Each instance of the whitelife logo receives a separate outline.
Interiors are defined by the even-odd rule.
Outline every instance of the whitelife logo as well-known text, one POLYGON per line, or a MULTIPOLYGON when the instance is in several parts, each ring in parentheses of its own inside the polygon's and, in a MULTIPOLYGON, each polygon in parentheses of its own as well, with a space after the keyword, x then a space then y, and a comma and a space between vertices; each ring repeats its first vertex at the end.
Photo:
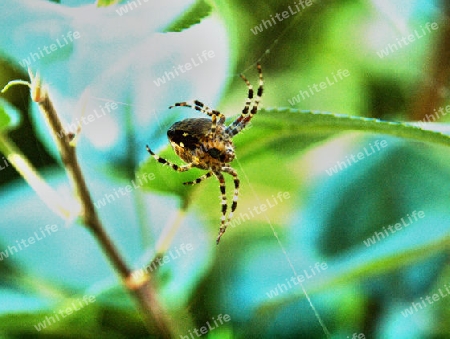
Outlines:
POLYGON ((142 177, 138 175, 136 177, 138 184, 136 184, 134 180, 131 181, 131 185, 127 185, 123 187, 119 187, 117 190, 113 188, 113 194, 104 193, 104 198, 97 200, 94 204, 97 209, 99 209, 105 206, 110 203, 114 202, 119 199, 123 196, 127 196, 133 189, 139 188, 143 186, 143 180, 146 184, 150 179, 150 181, 155 179, 155 175, 152 173, 142 173, 142 177))
POLYGON ((327 76, 324 81, 323 81, 318 84, 314 83, 313 85, 308 85, 308 90, 299 90, 299 94, 298 94, 290 99, 288 99, 289 104, 293 106, 299 103, 302 99, 304 100, 325 89, 330 86, 331 86, 349 76, 350 76, 349 70, 345 69, 339 69, 336 75, 333 71, 331 78, 327 76))
POLYGON ((235 218, 230 221, 230 226, 234 228, 235 227, 246 221, 248 221, 256 216, 253 211, 258 215, 276 206, 280 203, 290 198, 289 192, 283 192, 279 191, 276 197, 272 194, 272 199, 266 199, 264 204, 263 203, 258 206, 254 206, 253 208, 248 208, 248 213, 240 212, 239 217, 235 218))
POLYGON ((163 77, 158 77, 156 81, 153 79, 154 84, 158 87, 162 84, 164 84, 169 81, 176 78, 176 77, 181 75, 178 71, 178 69, 181 73, 185 73, 190 70, 194 67, 197 67, 215 56, 215 52, 211 50, 209 51, 204 50, 201 55, 197 54, 197 58, 192 57, 190 60, 192 63, 188 62, 183 65, 173 66, 173 71, 165 71, 163 77))
POLYGON ((432 114, 425 114, 425 116, 422 120, 418 121, 413 122, 416 123, 420 126, 419 127, 423 128, 426 126, 425 123, 435 122, 439 120, 441 116, 446 116, 449 112, 450 114, 450 105, 448 105, 444 107, 439 107, 438 109, 434 109, 432 114))
POLYGON ((54 225, 46 225, 44 228, 40 227, 39 230, 40 232, 35 231, 32 236, 27 239, 16 240, 16 245, 11 245, 5 250, 0 252, 0 261, 2 261, 10 256, 21 251, 40 240, 44 239, 49 236, 51 236, 54 232, 58 231, 58 227, 55 223, 54 225))
POLYGON ((30 52, 28 57, 19 62, 20 65, 26 69, 31 65, 31 62, 34 62, 43 58, 57 50, 64 47, 68 45, 76 39, 80 39, 80 33, 77 31, 74 32, 70 31, 65 35, 62 35, 62 41, 58 37, 55 42, 47 46, 43 46, 42 49, 39 46, 38 51, 34 52, 30 52))
POLYGON ((161 266, 173 260, 175 260, 193 250, 193 247, 191 243, 186 244, 182 243, 179 247, 177 247, 173 250, 171 250, 164 255, 160 255, 155 258, 145 269, 141 269, 137 270, 132 273, 133 277, 138 278, 142 277, 146 271, 149 273, 161 266))
POLYGON ((375 153, 388 146, 387 140, 381 140, 383 141, 376 140, 373 145, 369 142, 369 151, 365 146, 362 151, 357 153, 356 155, 354 154, 345 157, 345 161, 337 161, 335 166, 329 168, 325 170, 328 175, 331 176, 338 173, 340 170, 344 170, 363 159, 374 154, 375 153))
POLYGON ((420 28, 422 34, 416 29, 413 34, 409 34, 408 36, 404 36, 400 38, 396 38, 397 42, 389 44, 383 49, 377 52, 378 56, 381 58, 387 57, 389 54, 394 52, 425 36, 433 30, 437 30, 439 25, 435 22, 431 23, 427 22, 424 29, 422 25, 420 28))
POLYGON ((5 166, 2 166, 0 163, 0 170, 2 170, 8 167, 9 167, 9 162, 4 158, 6 157, 2 157, 3 162, 5 166))
POLYGON ((298 285, 307 279, 310 279, 328 268, 327 264, 323 262, 321 263, 317 262, 314 267, 310 265, 309 270, 303 269, 304 275, 302 274, 285 279, 286 284, 282 283, 278 283, 275 289, 270 290, 270 292, 266 292, 266 294, 270 299, 277 296, 282 293, 287 291, 297 285, 298 285))
POLYGON ((212 321, 215 326, 212 326, 208 320, 205 325, 205 326, 200 327, 200 329, 195 328, 193 331, 189 330, 189 336, 187 335, 180 335, 180 339, 194 339, 199 337, 211 331, 227 322, 231 320, 231 317, 227 314, 221 315, 223 314, 219 314, 216 320, 213 316, 212 321))
POLYGON ((431 297, 429 295, 424 298, 422 296, 420 299, 421 301, 411 303, 412 306, 408 308, 403 311, 401 311, 402 315, 406 318, 409 316, 411 316, 416 312, 423 309, 437 301, 438 301, 450 295, 450 290, 449 286, 445 283, 445 291, 441 288, 439 288, 438 293, 434 293, 431 297), (446 290, 447 293, 445 293, 446 290))
POLYGON ((119 9, 117 9, 115 10, 118 15, 121 16, 129 12, 130 10, 130 12, 134 9, 143 4, 142 2, 148 2, 149 0, 140 0, 131 1, 127 1, 127 4, 120 6, 119 9))
POLYGON ((83 299, 78 299, 71 303, 71 307, 67 307, 63 310, 59 310, 58 312, 54 312, 54 316, 46 316, 44 321, 40 322, 36 325, 33 325, 38 332, 52 325, 61 320, 60 317, 65 318, 69 315, 73 314, 75 312, 80 310, 89 304, 95 302, 95 296, 91 295, 91 296, 84 295, 83 299))
POLYGON ((402 229, 421 219, 425 217, 425 211, 418 211, 414 210, 411 214, 407 214, 406 218, 409 220, 409 223, 406 222, 404 217, 401 218, 399 222, 393 225, 384 226, 382 232, 374 232, 374 235, 366 240, 363 241, 366 247, 373 245, 378 241, 385 238, 398 231, 402 229))
POLYGON ((81 122, 85 126, 102 117, 105 116, 118 108, 117 103, 113 102, 107 102, 103 105, 99 105, 99 112, 95 108, 92 115, 91 113, 87 116, 82 116, 80 123, 80 119, 76 118, 74 122, 67 124, 65 128, 58 133, 56 133, 60 139, 67 134, 65 133, 70 133, 77 134, 78 128, 82 126, 81 122))
POLYGON ((270 15, 270 20, 262 20, 260 25, 250 29, 253 34, 256 35, 269 27, 272 27, 272 22, 275 26, 277 22, 275 18, 280 22, 284 20, 284 19, 288 19, 291 15, 295 15, 313 4, 313 0, 301 0, 294 3, 295 10, 289 4, 287 10, 280 13, 276 13, 274 19, 274 15, 270 15))

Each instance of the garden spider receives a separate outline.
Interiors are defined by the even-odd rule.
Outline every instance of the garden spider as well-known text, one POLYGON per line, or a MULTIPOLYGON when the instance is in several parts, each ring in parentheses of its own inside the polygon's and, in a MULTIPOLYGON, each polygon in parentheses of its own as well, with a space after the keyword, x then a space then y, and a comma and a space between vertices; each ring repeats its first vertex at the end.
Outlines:
POLYGON ((195 180, 183 184, 188 185, 197 184, 214 175, 218 180, 220 185, 222 213, 221 224, 216 242, 218 245, 237 206, 239 187, 240 182, 236 170, 229 165, 235 157, 235 153, 232 138, 243 130, 257 112, 258 107, 263 91, 263 79, 261 67, 258 62, 257 67, 259 75, 259 85, 255 99, 252 86, 244 75, 240 75, 248 87, 248 95, 244 107, 240 116, 228 126, 225 125, 225 116, 221 113, 206 106, 201 102, 197 100, 190 102, 175 103, 171 108, 178 106, 189 107, 207 115, 212 118, 188 118, 173 124, 167 132, 168 138, 176 154, 187 164, 180 166, 158 156, 146 145, 147 150, 155 160, 164 165, 168 165, 174 170, 180 172, 188 171, 192 166, 209 171, 195 180), (229 174, 233 177, 235 189, 230 213, 226 219, 227 205, 225 182, 222 172, 229 174))

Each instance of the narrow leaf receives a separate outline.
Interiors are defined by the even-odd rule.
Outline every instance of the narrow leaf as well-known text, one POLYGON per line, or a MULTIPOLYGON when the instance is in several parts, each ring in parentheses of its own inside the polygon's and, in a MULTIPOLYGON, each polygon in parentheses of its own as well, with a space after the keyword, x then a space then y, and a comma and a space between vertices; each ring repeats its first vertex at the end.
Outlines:
POLYGON ((192 6, 180 17, 173 22, 166 28, 165 27, 164 32, 179 32, 184 30, 196 24, 200 23, 203 18, 207 17, 211 13, 212 9, 211 5, 207 1, 203 0, 199 0, 192 6))

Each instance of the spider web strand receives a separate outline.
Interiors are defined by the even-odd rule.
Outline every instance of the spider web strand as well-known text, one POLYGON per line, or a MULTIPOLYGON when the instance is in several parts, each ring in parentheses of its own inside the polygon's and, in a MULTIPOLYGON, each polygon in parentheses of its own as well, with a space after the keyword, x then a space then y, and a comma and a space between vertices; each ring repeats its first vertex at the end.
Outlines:
MULTIPOLYGON (((286 251, 274 227, 266 213, 264 211, 264 216, 272 231, 278 243, 278 244, 284 255, 288 264, 297 280, 298 280, 301 287, 302 291, 306 298, 315 316, 323 330, 327 338, 331 339, 331 335, 320 315, 313 303, 311 299, 302 282, 301 282, 289 256, 286 251)), ((240 162, 236 157, 235 160, 238 164, 241 171, 256 200, 259 204, 261 202, 252 185, 249 180, 249 179, 240 162)))

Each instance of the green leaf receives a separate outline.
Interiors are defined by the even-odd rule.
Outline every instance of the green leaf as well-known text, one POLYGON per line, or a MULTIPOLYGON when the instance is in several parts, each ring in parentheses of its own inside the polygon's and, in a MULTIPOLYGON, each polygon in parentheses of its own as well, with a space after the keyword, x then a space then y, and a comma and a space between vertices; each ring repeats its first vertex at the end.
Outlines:
POLYGON ((212 11, 212 7, 207 1, 203 0, 199 0, 193 5, 181 16, 164 29, 164 32, 179 32, 184 30, 196 24, 200 23, 202 19, 210 15, 212 11))
POLYGON ((97 0, 97 7, 106 7, 117 4, 120 1, 118 0, 97 0))
POLYGON ((20 120, 20 115, 16 108, 15 108, 6 101, 0 98, 0 132, 3 131, 16 128, 19 124, 20 120))
POLYGON ((241 160, 246 160, 250 157, 259 157, 264 153, 268 153, 287 156, 296 156, 304 149, 315 143, 320 142, 338 133, 349 131, 361 131, 370 133, 390 135, 423 142, 427 142, 450 146, 450 136, 438 131, 445 131, 440 124, 423 124, 424 128, 420 128, 414 123, 407 123, 383 121, 377 119, 322 112, 299 110, 285 108, 260 109, 253 119, 250 127, 245 129, 233 139, 235 144, 237 157, 241 160))
POLYGON ((417 126, 413 123, 408 123, 384 121, 376 119, 313 111, 286 109, 281 108, 279 109, 269 109, 259 111, 254 123, 258 129, 260 124, 267 129, 273 130, 270 134, 272 139, 280 139, 284 137, 293 136, 300 132, 304 134, 315 135, 336 133, 346 131, 361 131, 373 133, 390 135, 402 138, 413 139, 417 141, 434 143, 443 145, 450 146, 450 137, 442 133, 423 129, 417 126))

